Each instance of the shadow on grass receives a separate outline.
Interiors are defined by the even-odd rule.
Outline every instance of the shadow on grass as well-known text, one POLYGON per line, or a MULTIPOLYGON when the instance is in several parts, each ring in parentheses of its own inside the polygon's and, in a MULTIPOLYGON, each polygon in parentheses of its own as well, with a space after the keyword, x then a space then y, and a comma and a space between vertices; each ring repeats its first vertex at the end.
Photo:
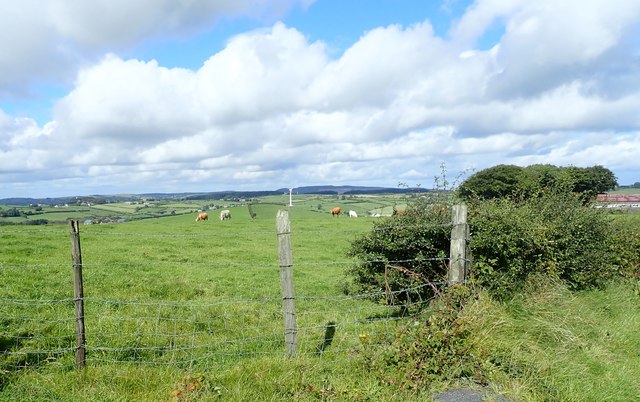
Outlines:
POLYGON ((322 354, 332 343, 335 335, 336 327, 336 323, 333 321, 329 321, 326 326, 325 329, 324 337, 320 344, 316 348, 316 355, 322 354))

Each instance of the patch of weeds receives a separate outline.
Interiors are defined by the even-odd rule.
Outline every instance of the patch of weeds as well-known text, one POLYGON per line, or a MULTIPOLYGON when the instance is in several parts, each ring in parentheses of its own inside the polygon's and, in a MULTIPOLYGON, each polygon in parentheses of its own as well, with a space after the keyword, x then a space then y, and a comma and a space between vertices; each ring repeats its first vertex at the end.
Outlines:
POLYGON ((199 399, 205 395, 209 398, 222 398, 222 389, 219 387, 212 387, 202 374, 186 374, 175 387, 171 392, 171 402, 177 402, 194 401, 199 399))
POLYGON ((449 288, 439 297, 434 300, 428 310, 422 313, 405 325, 398 329, 391 339, 381 342, 368 334, 361 334, 359 338, 362 346, 361 351, 366 365, 380 376, 384 382, 398 386, 404 389, 416 389, 426 387, 435 382, 464 378, 469 378, 476 382, 485 385, 486 381, 482 373, 482 366, 471 352, 471 332, 461 313, 468 301, 475 297, 475 292, 469 287, 462 285, 456 285, 449 288))

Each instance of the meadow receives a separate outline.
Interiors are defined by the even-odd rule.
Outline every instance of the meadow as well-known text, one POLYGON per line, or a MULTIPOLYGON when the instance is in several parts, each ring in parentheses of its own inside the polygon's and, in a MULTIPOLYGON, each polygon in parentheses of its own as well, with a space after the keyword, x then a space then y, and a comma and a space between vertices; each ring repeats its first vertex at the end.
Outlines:
MULTIPOLYGON (((395 196, 340 200, 333 196, 310 196, 296 200, 295 207, 287 208, 288 197, 267 197, 251 205, 252 218, 247 206, 226 206, 233 212, 231 221, 220 221, 214 209, 208 222, 194 222, 194 213, 186 213, 120 223, 83 225, 82 220, 101 211, 132 216, 141 209, 128 203, 108 204, 68 210, 72 219, 79 219, 84 282, 87 367, 85 371, 128 370, 134 367, 149 371, 151 379, 158 372, 172 375, 166 386, 153 391, 149 400, 163 400, 186 373, 225 369, 261 360, 284 359, 285 353, 275 218, 278 209, 288 209, 291 218, 298 333, 298 354, 302 356, 346 359, 359 346, 361 333, 392 332, 399 319, 397 309, 370 300, 385 295, 345 296, 343 290, 346 279, 343 271, 352 263, 345 256, 351 240, 370 229, 373 218, 366 217, 368 211, 399 203, 395 196), (337 205, 358 211, 360 218, 332 217, 326 209, 337 205)), ((3 328, 0 345, 5 354, 1 362, 3 394, 29 376, 56 376, 74 369, 75 324, 69 229, 67 224, 37 226, 5 226, 0 228, 0 241, 3 247, 0 259, 0 279, 3 283, 0 306, 3 328)), ((160 206, 195 211, 202 203, 160 206)), ((19 391, 21 401, 29 397, 19 391)))
MULTIPOLYGON (((325 196, 294 197, 294 207, 287 208, 288 196, 264 197, 252 204, 253 220, 246 205, 229 206, 233 219, 221 222, 213 209, 207 222, 194 222, 196 209, 203 207, 203 201, 146 207, 167 211, 183 208, 184 214, 159 213, 157 217, 139 219, 141 210, 124 203, 99 207, 137 218, 124 223, 80 225, 84 283, 87 360, 85 369, 75 369, 75 327, 69 224, 0 227, 0 393, 1 401, 61 401, 326 400, 429 400, 434 393, 452 384, 443 383, 426 390, 405 389, 385 382, 362 359, 362 349, 375 347, 371 340, 393 337, 397 329, 412 322, 397 309, 378 302, 384 295, 345 295, 346 270, 353 262, 345 256, 352 240, 370 230, 375 218, 367 217, 369 212, 389 211, 406 203, 404 196, 369 196, 340 198, 325 196), (289 209, 298 328, 298 353, 289 359, 285 352, 275 217, 278 209, 289 209), (328 211, 333 205, 357 211, 360 218, 332 217, 328 211)), ((507 303, 494 303, 484 294, 467 311, 477 353, 491 355, 493 371, 490 377, 492 387, 516 400, 596 400, 627 401, 640 396, 636 379, 640 377, 640 315, 636 285, 620 282, 603 291, 569 292, 558 285, 543 284, 507 303)), ((99 208, 87 207, 73 213, 76 220, 95 214, 99 208)), ((619 215, 615 219, 640 228, 637 215, 619 215)), ((416 308, 429 301, 415 300, 416 308)))

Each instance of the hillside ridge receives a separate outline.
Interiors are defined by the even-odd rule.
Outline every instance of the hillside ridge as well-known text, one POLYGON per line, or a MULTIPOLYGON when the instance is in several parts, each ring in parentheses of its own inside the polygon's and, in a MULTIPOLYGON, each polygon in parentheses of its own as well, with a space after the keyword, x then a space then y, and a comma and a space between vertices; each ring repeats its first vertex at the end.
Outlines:
MULTIPOLYGON (((168 199, 185 200, 214 199, 221 199, 230 197, 241 198, 247 198, 288 193, 290 188, 281 188, 274 190, 231 190, 208 192, 145 193, 135 194, 113 194, 109 195, 97 194, 93 195, 33 198, 29 197, 14 197, 0 199, 0 204, 21 206, 38 204, 53 205, 72 203, 83 201, 95 203, 118 202, 149 200, 153 199, 160 200, 168 199)), ((340 195, 363 194, 375 194, 427 192, 431 190, 420 188, 396 188, 371 186, 335 185, 296 186, 291 190, 295 194, 333 194, 340 195)))

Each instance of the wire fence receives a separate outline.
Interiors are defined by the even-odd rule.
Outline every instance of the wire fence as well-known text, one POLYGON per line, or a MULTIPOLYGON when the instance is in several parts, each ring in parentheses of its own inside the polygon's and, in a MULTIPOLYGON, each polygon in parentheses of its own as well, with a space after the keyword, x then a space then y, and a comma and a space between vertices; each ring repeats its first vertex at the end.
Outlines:
MULTIPOLYGON (((86 337, 86 364, 115 363, 131 363, 147 365, 177 365, 183 367, 216 367, 248 357, 284 355, 284 344, 282 318, 282 298, 274 297, 257 299, 184 301, 170 300, 115 300, 96 298, 84 298, 86 337)), ((374 338, 393 333, 398 321, 407 319, 429 300, 410 300, 399 306, 390 306, 383 303, 372 303, 371 300, 383 300, 389 295, 385 292, 346 296, 302 296, 296 298, 298 354, 344 353, 357 348, 363 337, 374 338)), ((2 370, 14 370, 31 367, 68 367, 74 365, 75 341, 74 298, 55 300, 0 299, 0 311, 3 327, 0 334, 0 351, 3 355, 2 370)), ((418 287, 394 292, 420 294, 418 287)))
MULTIPOLYGON (((87 365, 113 364, 166 365, 208 368, 236 362, 242 359, 286 354, 283 333, 283 298, 277 286, 277 262, 203 261, 178 259, 166 260, 150 260, 134 256, 128 261, 119 260, 117 256, 105 262, 104 258, 86 259, 81 265, 92 273, 88 286, 102 290, 86 297, 68 297, 72 285, 68 279, 68 249, 65 257, 48 258, 56 262, 27 264, 0 262, 0 276, 14 276, 24 285, 1 288, 0 299, 0 370, 13 371, 28 368, 74 367, 78 347, 76 335, 78 318, 73 311, 80 300, 84 306, 84 349, 87 365), (230 286, 250 286, 257 297, 233 297, 223 291, 215 297, 202 293, 197 282, 206 282, 210 285, 228 281, 230 286), (130 276, 145 277, 155 278, 148 288, 128 281, 130 276), (180 290, 185 289, 177 299, 164 298, 163 289, 180 290), (108 275, 122 278, 110 288, 103 279, 108 275), (181 283, 180 275, 194 275, 198 275, 193 282, 181 283), (117 297, 103 297, 112 293, 117 297)), ((313 287, 303 286, 296 297, 297 343, 296 355, 317 355, 349 353, 374 339, 381 339, 394 333, 398 324, 409 319, 430 301, 422 290, 426 288, 440 288, 448 284, 444 278, 431 282, 414 282, 412 286, 399 290, 346 295, 336 291, 335 286, 318 286, 319 292, 312 292, 313 287), (401 305, 390 305, 386 301, 400 294, 401 305)), ((167 234, 91 231, 83 236, 100 238, 98 242, 109 242, 112 236, 134 238, 149 242, 167 238, 186 239, 220 237, 221 233, 167 234)), ((342 272, 344 267, 354 264, 353 260, 323 262, 307 259, 294 264, 305 275, 322 275, 328 272, 342 272)), ((37 236, 54 236, 68 242, 68 232, 63 230, 39 230, 37 236)), ((27 231, 1 230, 0 237, 21 239, 27 231)), ((274 237, 274 232, 255 231, 253 237, 274 237)), ((410 263, 416 260, 383 261, 371 260, 379 263, 397 264, 410 263)), ((433 261, 448 263, 449 258, 432 257, 433 261)), ((365 233, 349 230, 341 233, 347 235, 365 233)))

